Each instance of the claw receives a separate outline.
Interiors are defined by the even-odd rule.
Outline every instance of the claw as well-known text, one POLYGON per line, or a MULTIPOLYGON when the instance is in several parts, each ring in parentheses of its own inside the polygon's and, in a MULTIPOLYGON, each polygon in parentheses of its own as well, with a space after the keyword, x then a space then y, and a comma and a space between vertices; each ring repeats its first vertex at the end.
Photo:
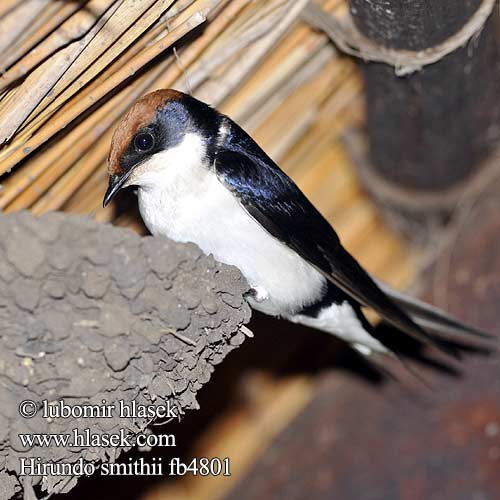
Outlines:
POLYGON ((260 287, 254 287, 250 290, 249 294, 256 302, 260 303, 268 299, 269 299, 269 294, 264 288, 260 287))

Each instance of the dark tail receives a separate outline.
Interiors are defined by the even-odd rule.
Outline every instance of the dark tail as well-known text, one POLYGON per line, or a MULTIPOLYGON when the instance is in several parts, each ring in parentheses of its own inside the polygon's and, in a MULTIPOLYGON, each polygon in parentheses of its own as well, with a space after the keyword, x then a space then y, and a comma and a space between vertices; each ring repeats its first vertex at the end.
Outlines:
POLYGON ((467 337, 473 337, 483 340, 495 341, 497 338, 490 334, 467 325, 463 323, 436 307, 406 295, 393 289, 388 285, 376 279, 377 284, 381 289, 386 294, 418 324, 426 330, 436 334, 453 335, 458 335, 460 340, 467 340, 467 337))

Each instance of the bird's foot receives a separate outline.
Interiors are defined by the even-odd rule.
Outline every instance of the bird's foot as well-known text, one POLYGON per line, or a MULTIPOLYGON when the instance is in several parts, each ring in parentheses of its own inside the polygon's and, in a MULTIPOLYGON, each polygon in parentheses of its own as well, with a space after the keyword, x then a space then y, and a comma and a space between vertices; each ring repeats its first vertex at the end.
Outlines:
POLYGON ((269 298, 269 293, 264 288, 256 286, 258 287, 256 287, 251 288, 247 295, 254 299, 257 303, 261 303, 269 298))

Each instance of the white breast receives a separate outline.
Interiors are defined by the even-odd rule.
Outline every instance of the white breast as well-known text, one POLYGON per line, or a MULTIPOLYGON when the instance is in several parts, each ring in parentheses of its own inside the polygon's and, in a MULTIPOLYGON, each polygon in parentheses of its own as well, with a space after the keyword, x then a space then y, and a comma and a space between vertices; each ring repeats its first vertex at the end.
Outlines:
POLYGON ((173 149, 154 155, 150 161, 138 169, 130 183, 139 185, 139 208, 145 223, 153 235, 164 235, 179 242, 194 242, 207 254, 212 253, 217 260, 238 267, 252 287, 258 287, 266 291, 269 298, 260 303, 252 303, 255 308, 272 315, 288 316, 316 300, 325 285, 325 279, 305 261, 283 244, 273 237, 248 215, 235 197, 225 188, 212 171, 201 164, 199 159, 204 156, 203 144, 195 134, 186 136, 182 143, 173 149))

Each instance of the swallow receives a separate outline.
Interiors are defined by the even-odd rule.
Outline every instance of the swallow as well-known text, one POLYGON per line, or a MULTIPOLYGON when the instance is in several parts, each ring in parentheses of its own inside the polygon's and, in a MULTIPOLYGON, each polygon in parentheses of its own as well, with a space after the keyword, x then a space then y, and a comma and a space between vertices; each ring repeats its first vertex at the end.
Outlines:
POLYGON ((376 337, 372 327, 363 314, 363 308, 370 308, 399 331, 455 357, 458 353, 440 334, 456 334, 489 338, 487 334, 461 323, 441 310, 396 291, 371 277, 347 251, 333 228, 295 184, 238 124, 212 107, 189 95, 170 89, 156 91, 141 98, 124 117, 114 133, 108 162, 109 184, 103 203, 105 208, 123 187, 137 186, 140 214, 152 235, 162 235, 179 242, 193 242, 220 262, 238 267, 252 288, 247 300, 255 310, 336 335, 364 355, 375 353, 392 354, 388 346, 376 337))

